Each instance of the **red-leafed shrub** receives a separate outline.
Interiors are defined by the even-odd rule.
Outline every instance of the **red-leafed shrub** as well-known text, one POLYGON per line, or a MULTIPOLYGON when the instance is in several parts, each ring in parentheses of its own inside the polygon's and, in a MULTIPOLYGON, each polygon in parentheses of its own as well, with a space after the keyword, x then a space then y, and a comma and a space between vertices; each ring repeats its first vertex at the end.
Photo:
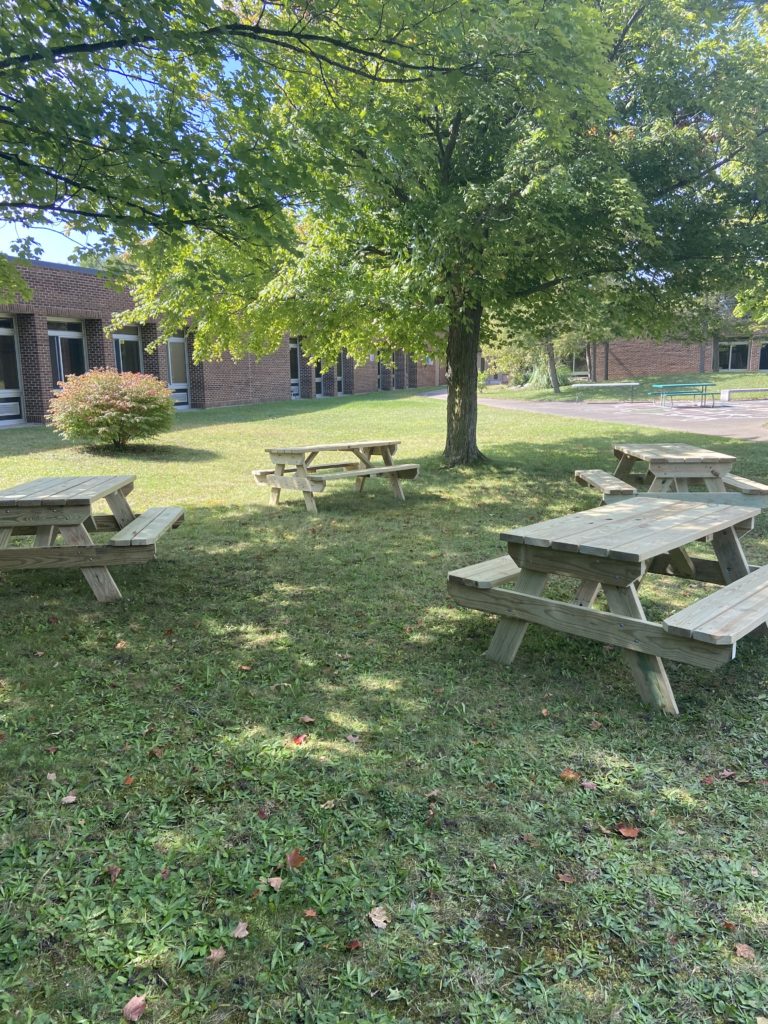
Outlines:
POLYGON ((173 400, 169 387, 153 376, 139 373, 121 373, 108 369, 94 369, 85 374, 68 376, 57 394, 52 398, 48 412, 48 419, 57 433, 70 440, 92 446, 107 445, 121 449, 131 440, 153 437, 171 427, 173 419, 173 400))

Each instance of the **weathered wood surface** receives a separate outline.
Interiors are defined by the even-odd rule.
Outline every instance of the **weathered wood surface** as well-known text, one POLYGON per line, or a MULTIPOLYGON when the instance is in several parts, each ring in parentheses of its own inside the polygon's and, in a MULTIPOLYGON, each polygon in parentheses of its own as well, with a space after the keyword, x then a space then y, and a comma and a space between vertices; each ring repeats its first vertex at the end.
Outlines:
POLYGON ((119 491, 127 495, 133 486, 135 475, 127 476, 102 476, 41 478, 0 491, 0 507, 28 507, 58 505, 86 505, 119 491))
POLYGON ((736 461, 735 456, 713 451, 688 444, 679 443, 661 444, 640 443, 613 444, 613 454, 620 459, 625 456, 630 460, 635 460, 649 462, 676 462, 683 463, 688 462, 730 464, 736 461))
POLYGON ((733 659, 735 650, 725 647, 718 649, 711 644, 694 641, 682 636, 674 636, 661 625, 624 614, 602 611, 528 594, 498 588, 484 589, 470 587, 452 580, 448 587, 449 594, 462 606, 555 629, 562 632, 641 653, 666 657, 670 659, 708 669, 714 669, 733 659))
POLYGON ((43 526, 51 526, 60 524, 69 525, 76 525, 85 521, 89 515, 89 510, 87 506, 61 506, 54 506, 20 507, 16 506, 4 507, 0 506, 0 527, 25 528, 43 526))
POLYGON ((609 494, 614 495, 630 496, 636 494, 636 488, 630 484, 614 475, 605 471, 597 469, 589 470, 576 470, 574 474, 576 480, 580 485, 593 487, 605 495, 609 494))
POLYGON ((666 619, 663 624, 668 633, 683 637, 691 637, 717 646, 733 644, 762 625, 768 618, 768 566, 763 566, 666 619))
MULTIPOLYGON (((673 492, 645 492, 636 494, 633 500, 640 501, 649 497, 654 500, 662 497, 678 501, 686 501, 704 503, 724 504, 743 507, 764 508, 768 507, 768 494, 754 493, 741 493, 733 491, 713 492, 698 492, 684 491, 679 491, 673 492)), ((626 499, 621 495, 605 494, 604 498, 605 504, 612 504, 626 499)))
POLYGON ((151 508, 133 519, 130 523, 110 539, 107 546, 122 547, 146 546, 155 544, 159 537, 172 528, 178 526, 184 519, 184 510, 179 507, 171 506, 151 508))
POLYGON ((615 585, 626 586, 642 578, 647 569, 645 563, 641 562, 622 561, 610 558, 525 545, 521 543, 509 542, 508 549, 510 556, 520 567, 556 575, 563 575, 595 582, 607 582, 615 585))
POLYGON ((752 519, 753 509, 736 506, 689 502, 677 502, 670 498, 645 499, 639 502, 634 498, 563 516, 554 520, 501 533, 501 538, 507 542, 613 558, 622 561, 643 562, 706 537, 710 534, 752 519))
POLYGON ((325 478, 317 478, 313 476, 301 477, 294 474, 286 476, 270 471, 267 476, 254 474, 257 483, 279 489, 296 490, 303 491, 308 490, 318 494, 325 489, 325 478))
POLYGON ((481 589, 488 589, 510 581, 516 578, 520 572, 520 568, 508 554, 470 565, 460 569, 451 571, 448 576, 449 581, 481 589))
POLYGON ((722 481, 726 488, 738 493, 743 496, 759 496, 768 497, 768 485, 732 474, 728 473, 722 477, 722 481))
MULTIPOLYGON (((105 603, 120 600, 122 595, 108 569, 103 566, 97 566, 90 568, 81 568, 82 573, 99 603, 105 603)), ((83 525, 76 526, 61 526, 59 531, 65 544, 69 546, 78 546, 95 547, 91 538, 83 525)), ((55 551, 58 549, 54 548, 48 550, 55 551)))
POLYGON ((114 547, 110 544, 88 545, 77 545, 69 545, 3 548, 0 552, 0 570, 39 569, 72 569, 114 565, 139 564, 152 560, 156 557, 155 546, 143 547, 114 547))
POLYGON ((401 476, 405 479, 412 479, 418 476, 420 468, 418 464, 403 464, 396 464, 370 467, 362 469, 356 468, 350 471, 325 474, 313 474, 308 478, 312 481, 331 481, 349 479, 360 477, 387 476, 388 475, 401 476))
POLYGON ((354 448, 367 449, 372 451, 386 448, 394 452, 400 444, 400 440, 374 440, 372 441, 362 441, 340 442, 325 444, 314 444, 295 446, 273 447, 265 450, 269 453, 300 455, 330 451, 348 451, 354 448))

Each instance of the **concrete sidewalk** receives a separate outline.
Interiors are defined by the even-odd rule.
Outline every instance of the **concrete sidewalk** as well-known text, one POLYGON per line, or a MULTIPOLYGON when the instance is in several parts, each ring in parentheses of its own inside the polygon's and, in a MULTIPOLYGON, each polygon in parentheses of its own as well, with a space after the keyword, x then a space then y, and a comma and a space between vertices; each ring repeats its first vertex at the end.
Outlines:
MULTIPOLYGON (((479 404, 495 408, 611 423, 643 426, 679 432, 697 433, 745 440, 768 441, 768 401, 749 401, 724 403, 717 400, 715 407, 678 406, 673 408, 642 402, 599 403, 595 402, 576 403, 539 400, 521 400, 487 397, 481 394, 478 398, 479 404)), ((429 397, 445 400, 447 391, 433 392, 429 397)))

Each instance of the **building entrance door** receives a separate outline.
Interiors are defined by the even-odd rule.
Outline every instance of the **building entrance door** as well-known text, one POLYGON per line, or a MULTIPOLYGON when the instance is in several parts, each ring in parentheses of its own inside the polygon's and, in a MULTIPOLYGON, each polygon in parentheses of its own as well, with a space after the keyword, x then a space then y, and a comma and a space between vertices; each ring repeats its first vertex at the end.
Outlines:
POLYGON ((173 396, 174 404, 177 409, 190 409, 189 369, 187 347, 187 343, 184 338, 174 337, 168 339, 169 385, 173 396))
POLYGON ((18 348, 13 319, 0 319, 0 425, 9 425, 23 421, 21 382, 18 348))

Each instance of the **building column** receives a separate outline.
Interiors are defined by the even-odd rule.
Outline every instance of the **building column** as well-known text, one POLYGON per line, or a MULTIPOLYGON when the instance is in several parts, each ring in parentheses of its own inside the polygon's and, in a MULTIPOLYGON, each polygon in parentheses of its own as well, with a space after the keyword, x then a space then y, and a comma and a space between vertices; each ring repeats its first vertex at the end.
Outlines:
POLYGON ((19 346, 21 383, 26 421, 33 423, 44 423, 53 388, 53 368, 51 364, 46 318, 31 314, 20 314, 15 316, 19 346))

